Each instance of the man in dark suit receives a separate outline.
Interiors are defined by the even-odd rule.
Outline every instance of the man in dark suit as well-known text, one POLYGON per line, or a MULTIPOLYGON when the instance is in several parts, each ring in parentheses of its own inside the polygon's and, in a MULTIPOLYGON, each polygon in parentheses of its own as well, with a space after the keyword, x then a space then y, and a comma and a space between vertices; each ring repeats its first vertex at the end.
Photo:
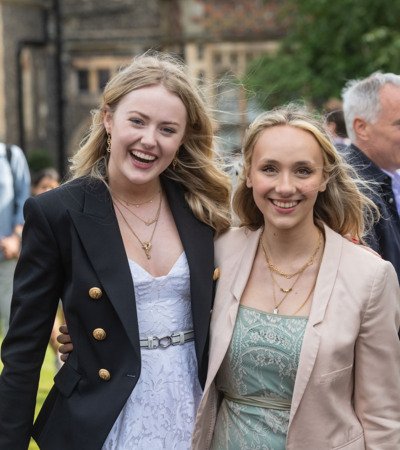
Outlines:
POLYGON ((343 105, 347 131, 352 143, 347 150, 349 163, 356 169, 360 176, 371 182, 375 192, 370 193, 371 198, 378 206, 382 215, 381 219, 375 225, 368 238, 368 244, 385 259, 393 263, 400 281, 400 172, 400 76, 394 74, 377 72, 362 80, 353 80, 347 83, 342 93, 343 105))

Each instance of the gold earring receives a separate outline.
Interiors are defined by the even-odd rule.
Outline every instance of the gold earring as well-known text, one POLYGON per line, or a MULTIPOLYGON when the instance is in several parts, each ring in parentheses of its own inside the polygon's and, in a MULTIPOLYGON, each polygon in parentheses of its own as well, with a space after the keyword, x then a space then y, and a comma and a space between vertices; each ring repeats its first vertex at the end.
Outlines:
POLYGON ((172 162, 172 166, 173 170, 175 170, 178 163, 178 159, 177 156, 175 156, 172 162))
POLYGON ((109 153, 111 153, 111 134, 109 133, 107 133, 107 146, 106 151, 109 153))

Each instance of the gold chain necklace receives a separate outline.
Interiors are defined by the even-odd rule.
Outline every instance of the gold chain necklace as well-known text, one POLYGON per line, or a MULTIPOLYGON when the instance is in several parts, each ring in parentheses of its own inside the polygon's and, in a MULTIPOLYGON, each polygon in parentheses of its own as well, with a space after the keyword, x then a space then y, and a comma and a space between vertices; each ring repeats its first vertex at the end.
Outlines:
POLYGON ((153 201, 160 192, 161 194, 161 190, 158 190, 151 198, 145 201, 137 203, 131 202, 128 201, 123 199, 118 196, 113 192, 111 192, 113 197, 117 198, 119 202, 125 206, 133 206, 137 208, 139 208, 139 206, 149 203, 152 203, 153 201))
POLYGON ((284 287, 280 286, 275 277, 273 274, 273 272, 268 266, 268 268, 270 271, 272 280, 275 285, 279 288, 282 293, 286 294, 290 293, 293 289, 298 280, 304 272, 304 271, 300 273, 296 276, 295 280, 290 287, 286 288, 282 288, 284 287))
MULTIPOLYGON (((289 279, 296 275, 297 276, 291 287, 285 289, 280 286, 275 279, 273 274, 275 266, 270 262, 267 252, 263 244, 262 239, 262 234, 261 234, 259 243, 262 249, 265 258, 266 264, 270 274, 272 282, 272 289, 274 304, 273 314, 279 314, 279 308, 289 294, 293 289, 295 285, 307 268, 313 264, 318 251, 320 249, 322 242, 322 234, 320 231, 319 234, 316 248, 313 253, 311 257, 307 262, 300 270, 293 274, 288 274, 276 272, 289 279), (275 290, 275 283, 284 294, 280 301, 277 303, 276 295, 275 290), (289 277, 286 275, 290 275, 289 277)), ((308 302, 315 287, 318 273, 304 302, 300 305, 292 315, 296 315, 306 304, 308 302)), ((321 261, 322 255, 320 259, 321 261)))
POLYGON ((298 275, 305 271, 305 269, 313 264, 316 256, 321 246, 322 242, 322 234, 320 231, 316 247, 313 253, 309 259, 300 269, 293 273, 288 273, 290 274, 284 272, 272 263, 269 258, 266 250, 263 244, 262 240, 262 236, 261 234, 260 241, 266 260, 267 264, 270 270, 275 272, 287 279, 290 279, 297 275, 298 275))
MULTIPOLYGON (((261 239, 262 235, 260 237, 260 245, 263 251, 267 267, 271 277, 272 283, 272 289, 274 304, 273 314, 279 314, 279 308, 288 295, 293 289, 295 285, 301 276, 304 272, 306 268, 301 272, 298 273, 296 278, 291 287, 287 289, 283 289, 276 281, 273 275, 273 272, 269 264, 268 259, 267 253, 261 239), (275 283, 284 294, 281 300, 277 304, 275 289, 275 283)), ((308 300, 311 294, 311 292, 306 300, 296 312, 295 314, 303 307, 308 300)))
POLYGON ((123 213, 116 203, 114 201, 113 203, 115 207, 118 211, 128 228, 140 244, 142 249, 145 253, 148 260, 152 259, 150 253, 152 249, 152 242, 157 225, 160 214, 162 201, 162 195, 160 195, 160 199, 153 230, 150 237, 148 241, 142 241, 130 225, 123 213))
MULTIPOLYGON (((314 281, 308 294, 306 298, 302 304, 297 308, 295 312, 291 314, 291 315, 295 316, 306 304, 309 300, 313 291, 314 291, 316 284, 318 273, 317 273, 315 277, 314 281)), ((274 305, 273 314, 275 315, 279 314, 279 308, 280 306, 286 298, 290 291, 286 293, 277 305, 276 301, 275 286, 273 282, 273 295, 274 305)), ((271 269, 268 269, 271 275, 272 280, 273 278, 271 269)), ((300 276, 299 274, 299 277, 298 277, 293 285, 294 285, 300 276)))
POLYGON ((313 284, 305 300, 300 306, 292 315, 296 315, 306 304, 309 300, 313 291, 314 291, 316 285, 318 273, 315 277, 314 283, 313 284))
POLYGON ((118 197, 114 195, 116 201, 123 207, 131 214, 141 221, 147 226, 149 226, 156 222, 157 218, 157 211, 156 214, 153 218, 148 219, 144 219, 129 209, 128 206, 123 203, 118 197))
MULTIPOLYGON (((279 302, 277 305, 275 290, 275 284, 274 281, 272 286, 274 305, 273 314, 278 314, 280 305, 281 305, 288 295, 290 291, 285 293, 285 294, 279 302)), ((269 268, 269 271, 271 275, 273 281, 272 272, 269 268)), ((297 282, 297 280, 300 276, 296 279, 297 282)))

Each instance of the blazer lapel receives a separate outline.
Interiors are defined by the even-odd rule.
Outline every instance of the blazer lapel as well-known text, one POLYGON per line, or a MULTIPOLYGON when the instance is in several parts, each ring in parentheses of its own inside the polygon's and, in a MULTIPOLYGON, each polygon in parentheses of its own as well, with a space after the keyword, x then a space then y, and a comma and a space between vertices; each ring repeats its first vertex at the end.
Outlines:
POLYGON ((234 329, 241 298, 251 272, 258 246, 259 238, 261 229, 254 232, 249 231, 248 238, 243 246, 242 250, 237 253, 233 261, 224 261, 222 267, 223 272, 229 271, 230 266, 237 269, 226 275, 222 273, 220 283, 222 283, 222 277, 227 277, 220 289, 217 287, 215 303, 222 306, 214 316, 212 320, 212 339, 210 349, 210 358, 209 371, 205 388, 205 392, 212 383, 217 373, 228 350, 232 337, 234 329), (227 286, 231 286, 230 296, 227 291, 227 286))
POLYGON ((319 327, 325 316, 326 310, 334 285, 336 279, 339 266, 342 248, 342 238, 332 230, 326 226, 324 226, 326 240, 325 247, 314 293, 312 305, 303 340, 299 363, 292 400, 289 425, 290 425, 294 418, 309 380, 315 364, 320 342, 320 338, 319 327))
POLYGON ((254 231, 248 231, 248 238, 239 264, 237 264, 237 270, 232 276, 232 285, 231 292, 235 300, 234 304, 230 311, 231 324, 233 327, 236 320, 237 310, 243 293, 249 278, 257 251, 259 243, 260 236, 262 229, 254 231))
POLYGON ((139 359, 140 356, 139 338, 134 289, 127 257, 109 193, 105 185, 101 182, 90 183, 86 188, 83 212, 70 209, 69 213, 81 240, 83 246, 101 282, 103 287, 121 320, 139 359))
POLYGON ((200 367, 207 342, 210 317, 210 311, 212 307, 213 297, 214 246, 213 240, 214 236, 214 232, 212 228, 197 219, 193 214, 185 199, 183 190, 178 183, 172 181, 162 176, 161 179, 178 232, 187 257, 190 273, 191 300, 193 323, 196 337, 195 341, 196 351, 199 367, 200 367))

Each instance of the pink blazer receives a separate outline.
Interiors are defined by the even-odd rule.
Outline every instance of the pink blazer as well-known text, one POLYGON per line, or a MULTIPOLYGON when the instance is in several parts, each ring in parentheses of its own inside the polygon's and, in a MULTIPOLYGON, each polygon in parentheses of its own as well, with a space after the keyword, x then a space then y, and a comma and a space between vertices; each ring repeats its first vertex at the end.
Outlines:
MULTIPOLYGON (((392 265, 359 246, 352 244, 325 226, 326 243, 302 347, 293 395, 286 446, 286 450, 322 450, 335 449, 358 450, 400 450, 400 345, 397 333, 400 325, 400 291, 396 274, 392 265)), ((210 348, 208 375, 193 434, 193 449, 204 450, 209 448, 215 424, 219 399, 214 383, 215 377, 226 353, 231 339, 241 296, 248 280, 257 249, 260 232, 242 229, 233 229, 216 241, 216 261, 220 271, 211 323, 210 348)))

